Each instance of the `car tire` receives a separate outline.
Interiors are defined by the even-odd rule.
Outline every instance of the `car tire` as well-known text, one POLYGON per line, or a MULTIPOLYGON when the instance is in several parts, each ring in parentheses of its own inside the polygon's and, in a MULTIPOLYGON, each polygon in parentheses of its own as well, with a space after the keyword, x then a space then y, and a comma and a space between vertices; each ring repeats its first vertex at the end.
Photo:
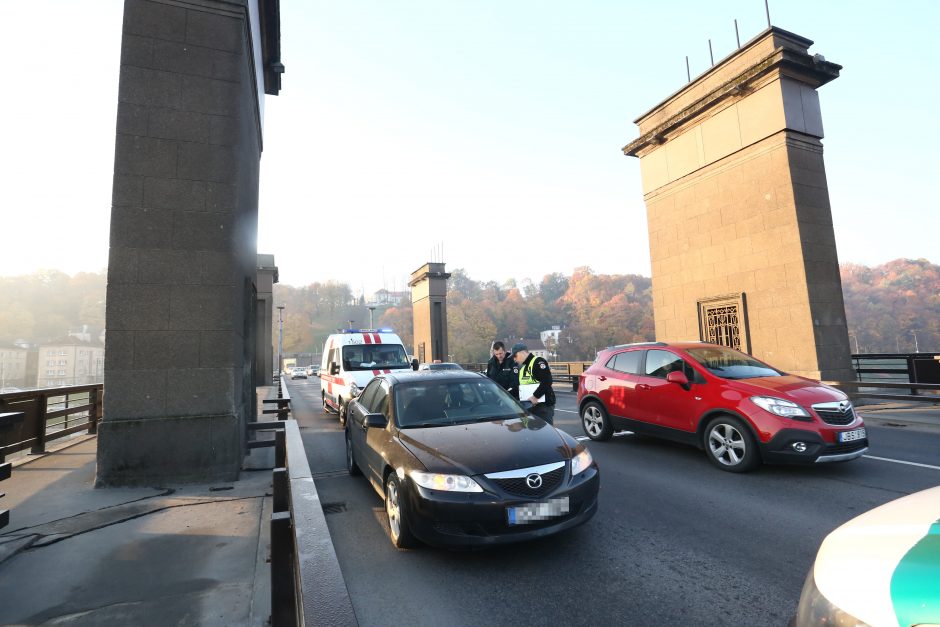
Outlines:
POLYGON ((722 415, 710 420, 704 431, 703 443, 707 457, 716 467, 729 472, 744 472, 752 470, 760 464, 760 455, 756 441, 749 428, 744 422, 737 418, 729 415, 722 415))
POLYGON ((339 421, 340 425, 345 427, 347 420, 347 404, 343 403, 342 399, 340 397, 338 411, 339 421))
POLYGON ((403 514, 401 484, 395 471, 389 473, 385 483, 385 506, 390 538, 393 545, 398 548, 413 548, 417 543, 409 528, 407 519, 403 514))
POLYGON ((582 408, 580 413, 581 417, 581 424, 585 433, 591 440, 598 441, 607 441, 613 436, 613 428, 608 414, 603 405, 594 401, 585 404, 582 408))
POLYGON ((358 476, 363 473, 355 460, 351 439, 348 430, 345 431, 346 455, 346 462, 348 474, 352 476, 358 476))

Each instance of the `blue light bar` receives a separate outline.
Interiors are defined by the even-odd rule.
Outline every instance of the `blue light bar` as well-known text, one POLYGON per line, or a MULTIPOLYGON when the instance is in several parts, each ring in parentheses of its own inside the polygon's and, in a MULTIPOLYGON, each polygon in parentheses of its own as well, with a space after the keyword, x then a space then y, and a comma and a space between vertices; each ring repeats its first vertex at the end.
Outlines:
POLYGON ((377 330, 377 332, 382 333, 394 333, 394 330, 391 328, 381 328, 377 330))

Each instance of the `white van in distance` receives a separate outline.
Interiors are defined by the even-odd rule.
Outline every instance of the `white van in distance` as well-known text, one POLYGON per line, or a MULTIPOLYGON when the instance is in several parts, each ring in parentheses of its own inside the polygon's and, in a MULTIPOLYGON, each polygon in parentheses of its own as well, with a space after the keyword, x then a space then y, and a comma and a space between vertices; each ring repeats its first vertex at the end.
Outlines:
POLYGON ((355 398, 374 376, 396 370, 414 369, 416 364, 408 361, 408 355, 400 338, 390 329, 346 329, 328 337, 324 347, 322 361, 318 375, 321 381, 321 396, 325 410, 337 412, 341 424, 345 425, 347 406, 351 399, 355 398))

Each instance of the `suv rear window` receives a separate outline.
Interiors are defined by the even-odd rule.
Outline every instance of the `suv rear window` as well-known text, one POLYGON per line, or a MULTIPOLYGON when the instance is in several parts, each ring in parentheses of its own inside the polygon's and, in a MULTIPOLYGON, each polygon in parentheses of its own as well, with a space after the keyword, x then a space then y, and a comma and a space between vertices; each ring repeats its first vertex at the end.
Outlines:
POLYGON ((631 351, 624 351, 613 356, 607 363, 606 367, 616 371, 631 374, 638 374, 643 351, 637 350, 631 351))

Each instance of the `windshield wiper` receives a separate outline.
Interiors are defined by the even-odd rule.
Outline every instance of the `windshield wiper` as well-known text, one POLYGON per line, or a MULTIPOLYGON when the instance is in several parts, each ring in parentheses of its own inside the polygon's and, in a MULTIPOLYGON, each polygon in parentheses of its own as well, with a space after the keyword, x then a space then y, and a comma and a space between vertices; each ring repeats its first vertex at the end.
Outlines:
POLYGON ((425 422, 421 423, 417 423, 405 425, 401 427, 403 429, 412 428, 435 427, 452 425, 456 423, 450 422, 425 422))

